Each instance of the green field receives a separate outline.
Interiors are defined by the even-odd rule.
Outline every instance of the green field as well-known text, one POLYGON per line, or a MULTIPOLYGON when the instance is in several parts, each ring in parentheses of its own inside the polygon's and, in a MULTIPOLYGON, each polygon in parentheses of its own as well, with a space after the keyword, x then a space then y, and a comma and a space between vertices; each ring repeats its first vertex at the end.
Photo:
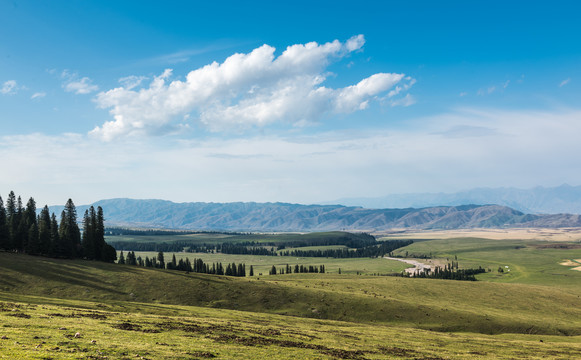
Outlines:
MULTIPOLYGON (((331 273, 338 273, 340 268, 343 274, 354 274, 358 273, 370 275, 375 274, 383 274, 398 273, 410 266, 401 262, 388 260, 380 258, 361 258, 339 259, 316 257, 269 256, 241 255, 230 254, 188 253, 164 253, 165 261, 171 261, 173 255, 175 255, 177 260, 188 258, 192 261, 195 257, 201 259, 206 263, 220 262, 225 266, 230 263, 245 263, 247 274, 251 265, 254 267, 255 276, 259 276, 260 273, 267 275, 274 264, 277 268, 284 267, 288 264, 294 267, 295 264, 302 265, 325 265, 326 272, 331 273)), ((157 256, 158 252, 135 252, 136 256, 147 257, 151 258, 157 256)), ((315 247, 318 249, 324 247, 315 247)))
MULTIPOLYGON (((581 273, 561 264, 566 259, 581 259, 579 243, 560 244, 530 240, 491 240, 475 238, 439 239, 421 241, 395 251, 399 255, 431 256, 435 262, 458 261, 461 267, 490 267, 492 271, 479 275, 476 282, 408 278, 370 275, 376 273, 399 272, 408 265, 384 259, 343 259, 211 254, 176 253, 176 257, 202 258, 205 262, 244 263, 255 267, 255 277, 237 278, 78 260, 59 260, 0 252, 0 339, 0 358, 67 359, 159 359, 234 358, 403 359, 568 359, 581 357, 581 273), (264 275, 272 265, 287 265, 326 265, 327 274, 308 274, 264 275), (71 337, 77 332, 81 334, 80 338, 71 337)), ((136 255, 156 257, 155 251, 136 255)), ((171 260, 172 253, 165 253, 166 262, 171 260)))
POLYGON ((566 259, 581 259, 581 246, 577 243, 564 243, 528 240, 492 240, 476 238, 452 238, 418 242, 393 252, 397 255, 404 255, 407 251, 410 256, 418 256, 425 255, 451 261, 455 259, 464 267, 475 267, 480 266, 492 269, 489 273, 478 275, 479 280, 497 282, 531 284, 556 286, 577 289, 581 288, 581 271, 571 271, 571 267, 560 265, 566 259), (498 272, 499 267, 503 268, 503 273, 498 272), (560 244, 566 244, 563 248, 560 244))

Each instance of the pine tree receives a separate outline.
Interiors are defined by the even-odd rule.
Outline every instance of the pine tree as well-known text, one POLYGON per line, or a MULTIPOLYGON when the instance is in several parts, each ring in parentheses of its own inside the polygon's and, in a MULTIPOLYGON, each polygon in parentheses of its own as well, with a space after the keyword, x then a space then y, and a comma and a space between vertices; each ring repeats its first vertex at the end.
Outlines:
POLYGON ((273 265, 269 273, 269 275, 275 275, 277 274, 277 270, 275 265, 273 265))
POLYGON ((50 247, 49 254, 52 256, 60 256, 59 251, 60 241, 58 225, 57 221, 56 216, 53 212, 51 216, 50 229, 50 247))
POLYGON ((6 204, 6 209, 7 223, 9 235, 9 240, 7 245, 7 249, 13 250, 15 247, 15 239, 17 230, 18 222, 16 203, 16 199, 15 195, 13 191, 11 191, 8 196, 6 204))
POLYGON ((59 227, 59 236, 62 247, 61 251, 63 251, 62 256, 69 257, 76 257, 80 251, 81 244, 80 241, 81 237, 79 228, 77 222, 77 215, 75 206, 72 200, 70 198, 65 205, 65 207, 61 215, 61 223, 59 227))
POLYGON ((161 250, 158 254, 157 259, 159 262, 159 268, 164 269, 165 269, 165 266, 164 255, 162 251, 161 250))
POLYGON ((0 196, 0 250, 8 250, 9 248, 9 231, 6 211, 4 205, 2 198, 0 196))
POLYGON ((19 195, 17 199, 17 204, 14 228, 15 230, 14 236, 12 240, 13 242, 13 246, 16 251, 24 251, 25 240, 28 234, 28 228, 23 220, 24 214, 25 209, 23 208, 22 201, 19 195))
POLYGON ((39 235, 39 231, 36 222, 34 222, 30 227, 28 232, 28 236, 26 244, 26 252, 31 255, 38 255, 40 252, 39 235))
MULTIPOLYGON (((98 260, 107 261, 105 262, 115 261, 110 257, 113 253, 111 250, 112 247, 105 242, 105 236, 104 221, 103 210, 99 205, 97 208, 96 218, 91 218, 94 228, 94 242, 95 252, 98 260)), ((93 217, 94 215, 94 209, 93 211, 93 217)))
POLYGON ((121 251, 119 257, 118 264, 125 264, 125 258, 123 252, 124 251, 121 251))
POLYGON ((254 272, 253 267, 251 264, 249 272, 249 276, 252 276, 250 277, 254 276, 254 272))
POLYGON ((48 208, 45 204, 45 207, 41 211, 39 217, 38 223, 39 235, 39 248, 40 254, 46 255, 50 253, 51 245, 51 222, 50 213, 48 208))
POLYGON ((82 243, 81 241, 82 247, 82 252, 84 257, 90 260, 92 260, 96 258, 95 246, 94 241, 94 229, 88 209, 87 211, 86 209, 83 218, 83 224, 82 243))

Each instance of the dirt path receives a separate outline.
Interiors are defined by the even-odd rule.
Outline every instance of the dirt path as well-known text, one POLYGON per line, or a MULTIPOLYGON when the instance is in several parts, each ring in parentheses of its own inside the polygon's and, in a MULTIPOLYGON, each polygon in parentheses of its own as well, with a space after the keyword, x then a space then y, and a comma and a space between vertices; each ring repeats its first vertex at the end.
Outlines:
POLYGON ((406 259, 389 257, 386 256, 385 259, 392 260, 400 261, 415 266, 412 268, 406 268, 405 271, 410 274, 412 274, 416 272, 416 271, 421 272, 428 270, 431 270, 431 266, 420 262, 419 261, 406 259))

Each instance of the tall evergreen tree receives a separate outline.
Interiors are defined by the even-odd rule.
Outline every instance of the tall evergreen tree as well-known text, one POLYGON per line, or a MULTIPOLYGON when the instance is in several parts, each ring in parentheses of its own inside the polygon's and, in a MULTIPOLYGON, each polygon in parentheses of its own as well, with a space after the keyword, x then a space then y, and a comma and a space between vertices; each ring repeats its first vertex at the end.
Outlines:
POLYGON ((14 233, 12 241, 13 242, 13 246, 16 251, 24 251, 24 244, 28 234, 28 228, 23 220, 24 214, 25 209, 23 208, 22 201, 19 195, 17 199, 16 211, 16 215, 14 221, 14 233))
POLYGON ((161 250, 158 254, 157 259, 159 263, 159 268, 164 269, 165 269, 165 266, 164 255, 162 251, 161 250))
POLYGON ((80 231, 77 222, 77 214, 75 206, 72 200, 70 198, 66 204, 61 216, 61 224, 59 227, 59 233, 60 241, 66 249, 63 256, 70 257, 76 257, 80 251, 81 245, 80 241, 81 239, 80 231))
POLYGON ((60 240, 59 233, 58 225, 56 216, 53 212, 51 215, 50 236, 50 247, 49 254, 52 256, 61 256, 59 253, 59 248, 61 244, 60 240))
POLYGON ((51 245, 51 222, 50 213, 48 207, 45 205, 43 209, 41 210, 38 221, 39 239, 39 248, 40 254, 46 255, 50 253, 51 245))
POLYGON ((96 256, 98 256, 98 259, 104 261, 111 261, 111 255, 112 253, 109 245, 106 244, 105 239, 104 217, 102 208, 98 205, 94 227, 95 232, 94 239, 96 256))
POLYGON ((123 251, 121 251, 119 257, 118 264, 126 264, 125 259, 123 251))
POLYGON ((254 276, 254 272, 253 267, 251 264, 249 272, 249 276, 254 276))
POLYGON ((15 245, 15 240, 17 230, 18 222, 17 214, 16 199, 15 195, 13 191, 11 191, 8 196, 6 204, 6 209, 7 223, 9 235, 9 239, 7 245, 7 249, 14 249, 15 245))
POLYGON ((39 234, 39 230, 35 221, 30 227, 28 233, 28 238, 26 244, 26 248, 25 250, 28 254, 32 255, 36 255, 40 254, 39 234))
MULTIPOLYGON (((81 240, 82 248, 82 252, 83 256, 90 260, 96 259, 95 238, 94 240, 95 231, 93 222, 88 210, 85 211, 83 218, 83 225, 82 242, 81 240)), ((93 209, 93 216, 93 220, 95 218, 93 209)))
POLYGON ((1 197, 0 198, 0 250, 5 249, 3 250, 8 250, 9 248, 9 232, 7 216, 3 201, 1 197))

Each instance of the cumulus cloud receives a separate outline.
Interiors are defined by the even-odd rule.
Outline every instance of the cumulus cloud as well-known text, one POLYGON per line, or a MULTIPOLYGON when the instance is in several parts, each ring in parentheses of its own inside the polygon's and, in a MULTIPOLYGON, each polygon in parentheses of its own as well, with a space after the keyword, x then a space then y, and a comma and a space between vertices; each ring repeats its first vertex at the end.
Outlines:
POLYGON ((16 93, 18 89, 17 82, 14 80, 7 80, 9 81, 5 81, 0 89, 0 93, 4 95, 11 95, 16 93))
POLYGON ((76 73, 71 73, 66 70, 60 75, 64 80, 63 87, 66 92, 72 92, 76 94, 88 94, 96 91, 99 89, 98 86, 93 84, 91 78, 85 77, 79 78, 79 75, 76 73))
POLYGON ((194 119, 211 131, 221 131, 231 129, 242 129, 252 126, 263 126, 277 122, 285 122, 292 125, 316 121, 326 114, 349 113, 365 109, 369 103, 399 83, 406 82, 396 92, 406 91, 414 80, 402 74, 378 73, 363 79, 356 84, 340 88, 331 88, 323 85, 329 74, 326 70, 329 64, 362 49, 365 42, 363 35, 357 35, 342 43, 337 40, 322 44, 314 42, 289 46, 279 56, 275 56, 275 48, 268 45, 261 46, 248 53, 237 53, 230 56, 222 63, 215 62, 189 72, 183 80, 173 79, 172 69, 167 69, 144 87, 138 87, 143 78, 131 77, 119 87, 99 93, 95 100, 100 107, 109 110, 114 119, 94 129, 91 134, 108 141, 116 137, 137 134, 157 134, 174 130, 187 118, 194 119))

